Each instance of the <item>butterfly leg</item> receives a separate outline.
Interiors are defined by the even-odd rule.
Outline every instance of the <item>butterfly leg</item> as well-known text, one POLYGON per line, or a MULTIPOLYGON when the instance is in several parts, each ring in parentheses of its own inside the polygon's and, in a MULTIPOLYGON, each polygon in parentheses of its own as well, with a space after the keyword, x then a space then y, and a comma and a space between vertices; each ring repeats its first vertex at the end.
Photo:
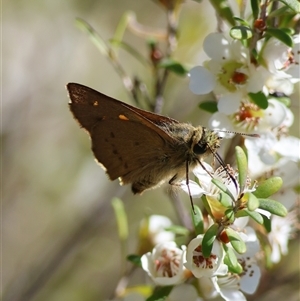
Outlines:
POLYGON ((178 174, 175 174, 169 181, 168 183, 173 186, 181 186, 178 182, 177 184, 178 180, 177 182, 178 174))

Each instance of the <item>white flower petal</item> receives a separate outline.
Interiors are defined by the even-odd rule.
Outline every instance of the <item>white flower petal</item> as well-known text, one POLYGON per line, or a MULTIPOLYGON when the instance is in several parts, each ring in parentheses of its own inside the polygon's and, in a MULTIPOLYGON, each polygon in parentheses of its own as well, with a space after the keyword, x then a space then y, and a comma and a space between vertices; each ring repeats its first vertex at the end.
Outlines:
POLYGON ((172 224, 171 220, 165 216, 157 215, 151 215, 148 220, 149 226, 149 236, 151 237, 152 241, 153 244, 156 245, 163 242, 169 241, 173 241, 175 237, 174 233, 170 231, 166 231, 163 229, 170 227, 172 224))
POLYGON ((229 58, 230 56, 230 47, 229 43, 222 33, 210 33, 205 39, 203 43, 203 48, 207 55, 212 59, 218 61, 223 61, 229 58))
POLYGON ((214 242, 211 254, 209 258, 204 258, 201 249, 202 245, 203 235, 199 235, 192 240, 187 247, 185 267, 191 271, 196 278, 205 277, 212 277, 216 275, 225 275, 228 271, 228 266, 223 263, 224 255, 224 251, 221 245, 217 240, 214 242))
POLYGON ((261 123, 260 128, 262 128, 265 126, 268 130, 279 126, 283 123, 287 116, 287 110, 285 106, 281 103, 275 99, 269 99, 269 104, 268 108, 264 111, 264 116, 261 123))
POLYGON ((210 128, 222 130, 233 130, 232 124, 228 116, 220 112, 216 112, 210 118, 208 123, 210 128))
POLYGON ((247 267, 247 272, 240 280, 240 287, 242 291, 248 294, 253 294, 256 290, 258 286, 261 276, 261 272, 259 267, 255 264, 253 264, 249 267, 247 267))
POLYGON ((231 289, 222 289, 221 292, 221 296, 222 296, 224 300, 229 301, 247 301, 247 300, 243 293, 237 290, 231 289))
POLYGON ((296 162, 300 162, 300 139, 295 137, 289 136, 287 137, 282 137, 274 146, 273 150, 280 154, 282 156, 284 156, 293 160, 296 162))
POLYGON ((263 87, 266 80, 269 75, 269 73, 264 68, 260 67, 257 68, 252 65, 249 65, 249 67, 251 71, 251 73, 248 80, 247 87, 247 92, 256 93, 262 90, 263 87))
MULTIPOLYGON (((205 190, 200 187, 197 183, 191 180, 189 180, 189 185, 191 196, 194 198, 200 198, 205 192, 205 190)), ((188 186, 187 185, 185 180, 180 183, 180 185, 182 190, 188 194, 189 194, 188 186)))
POLYGON ((182 283, 185 279, 185 268, 183 265, 183 259, 185 256, 185 250, 180 249, 176 246, 175 242, 166 242, 157 245, 153 250, 152 253, 149 252, 141 257, 141 261, 142 267, 148 274, 157 285, 174 285, 182 283))
POLYGON ((192 68, 189 73, 190 75, 190 80, 189 87, 192 92, 197 95, 202 95, 210 93, 214 88, 216 83, 215 80, 215 76, 207 69, 203 67, 199 66, 192 68))
POLYGON ((198 299, 198 295, 197 291, 194 286, 193 286, 189 284, 180 284, 182 285, 175 286, 172 290, 170 294, 167 299, 169 301, 180 301, 184 300, 193 301, 200 301, 200 299, 198 299))
POLYGON ((227 115, 228 115, 232 114, 238 110, 241 103, 242 97, 240 93, 229 93, 224 95, 223 95, 219 98, 218 107, 219 112, 223 113, 227 115))

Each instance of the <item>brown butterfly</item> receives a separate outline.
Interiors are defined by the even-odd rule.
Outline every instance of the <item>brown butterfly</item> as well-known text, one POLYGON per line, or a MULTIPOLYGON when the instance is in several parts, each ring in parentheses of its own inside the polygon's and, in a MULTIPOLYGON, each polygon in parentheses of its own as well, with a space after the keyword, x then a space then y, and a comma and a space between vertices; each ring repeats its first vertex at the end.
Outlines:
POLYGON ((186 123, 181 123, 174 119, 142 110, 119 101, 80 84, 69 83, 67 87, 71 101, 69 105, 71 111, 78 122, 90 134, 93 152, 97 160, 106 171, 111 180, 120 179, 121 184, 132 184, 132 190, 134 194, 139 194, 148 189, 156 187, 168 180, 171 185, 186 177, 188 185, 188 172, 198 164, 202 165, 201 161, 206 155, 211 153, 215 154, 220 145, 221 138, 214 132, 201 126, 195 127, 186 123))

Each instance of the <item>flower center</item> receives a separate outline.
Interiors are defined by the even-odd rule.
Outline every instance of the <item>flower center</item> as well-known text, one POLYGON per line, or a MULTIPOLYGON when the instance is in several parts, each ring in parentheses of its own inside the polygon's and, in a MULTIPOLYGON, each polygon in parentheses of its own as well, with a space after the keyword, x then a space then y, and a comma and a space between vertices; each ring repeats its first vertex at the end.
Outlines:
POLYGON ((198 267, 204 268, 213 269, 216 264, 217 256, 212 254, 207 258, 204 257, 202 253, 202 246, 199 246, 194 250, 193 255, 193 260, 194 264, 198 267))
POLYGON ((244 130, 248 130, 250 131, 254 129, 258 125, 260 120, 263 116, 263 112, 257 105, 250 103, 247 104, 243 103, 242 104, 238 112, 232 115, 231 118, 234 124, 244 129, 244 130))
POLYGON ((176 275, 177 275, 179 269, 180 263, 180 255, 176 253, 177 252, 170 250, 169 251, 165 250, 164 249, 158 259, 155 260, 155 264, 157 275, 161 277, 172 277, 176 275))
POLYGON ((240 70, 243 66, 243 64, 242 63, 234 62, 231 61, 224 64, 222 69, 222 73, 220 73, 218 79, 221 84, 228 90, 231 92, 235 92, 237 90, 238 86, 243 85, 247 82, 248 78, 248 76, 240 70))

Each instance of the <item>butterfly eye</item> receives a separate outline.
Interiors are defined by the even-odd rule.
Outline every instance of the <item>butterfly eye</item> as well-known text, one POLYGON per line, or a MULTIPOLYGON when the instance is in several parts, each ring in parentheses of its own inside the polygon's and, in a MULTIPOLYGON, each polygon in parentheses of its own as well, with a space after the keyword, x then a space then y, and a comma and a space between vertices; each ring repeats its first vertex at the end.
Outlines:
POLYGON ((193 148, 193 152, 198 155, 204 154, 206 152, 207 148, 207 144, 200 145, 199 143, 197 144, 195 144, 193 148))

